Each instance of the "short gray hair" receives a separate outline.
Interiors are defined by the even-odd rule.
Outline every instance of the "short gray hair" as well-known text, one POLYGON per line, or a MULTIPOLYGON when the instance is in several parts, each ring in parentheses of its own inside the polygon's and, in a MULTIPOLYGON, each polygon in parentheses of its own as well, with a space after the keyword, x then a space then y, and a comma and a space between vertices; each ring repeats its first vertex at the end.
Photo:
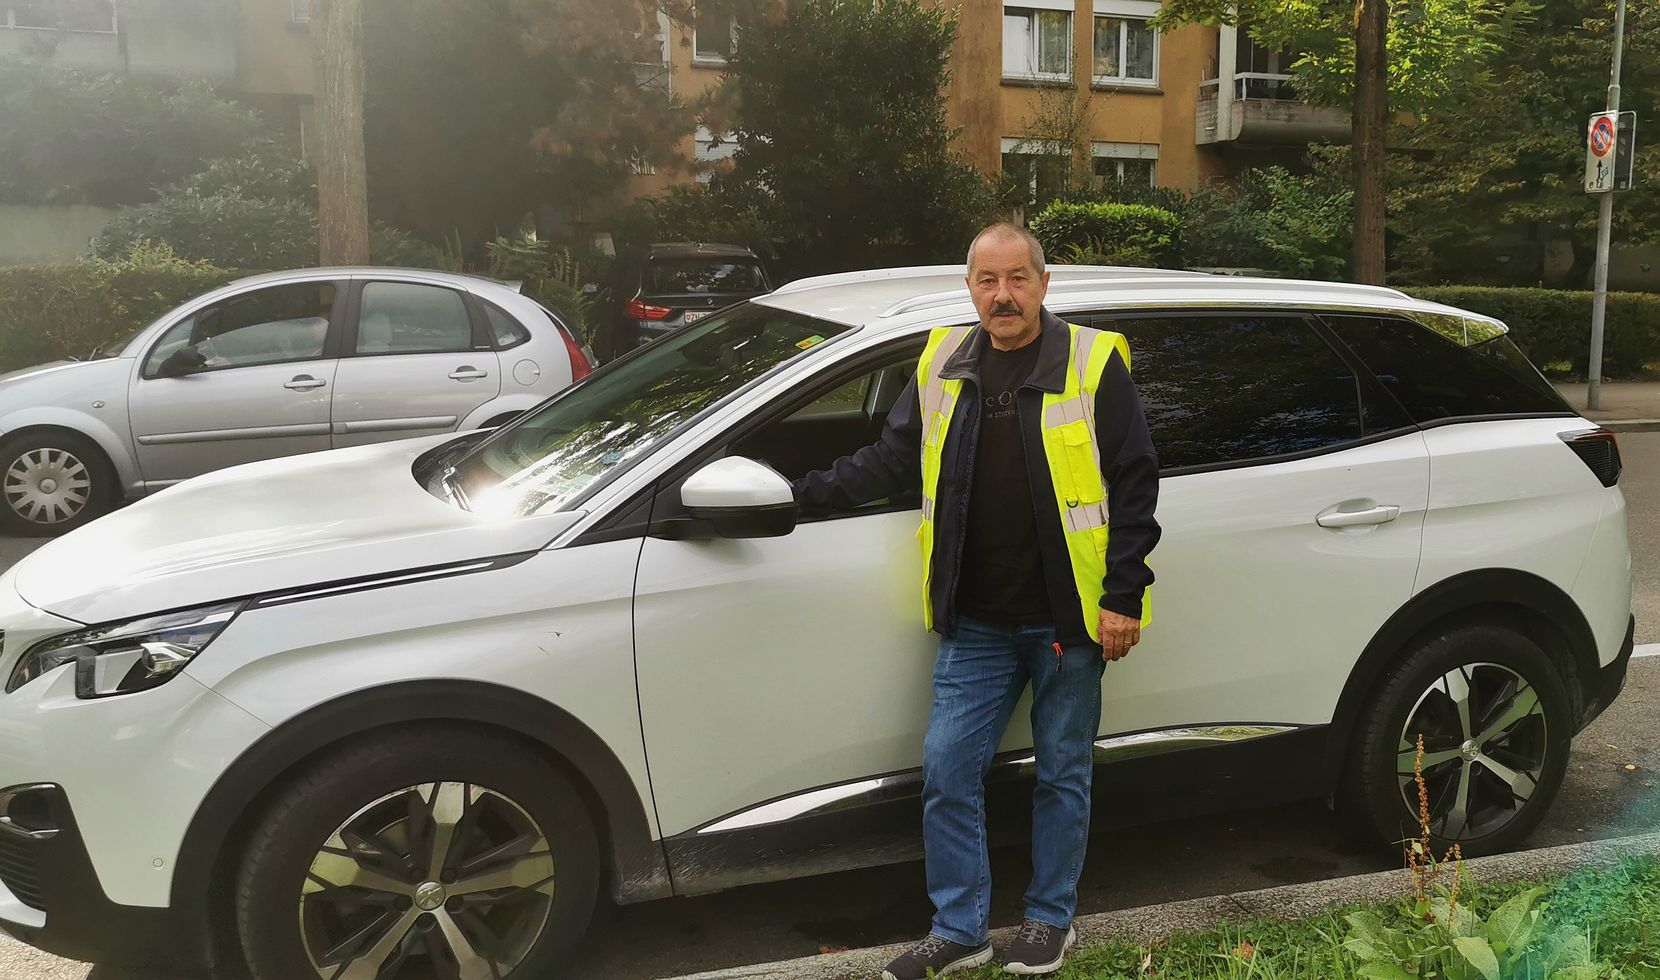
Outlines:
POLYGON ((967 275, 973 275, 975 250, 980 240, 988 236, 1011 237, 1024 242, 1028 247, 1032 264, 1036 273, 1042 276, 1046 266, 1042 245, 1030 231, 1011 222, 1004 221, 992 224, 981 230, 975 237, 968 248, 966 258, 967 275))

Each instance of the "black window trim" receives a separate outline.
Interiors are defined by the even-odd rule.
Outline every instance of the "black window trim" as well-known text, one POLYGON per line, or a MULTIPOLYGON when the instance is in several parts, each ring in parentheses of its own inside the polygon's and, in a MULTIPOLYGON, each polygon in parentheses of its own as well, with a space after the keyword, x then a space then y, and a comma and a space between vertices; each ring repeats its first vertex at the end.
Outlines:
MULTIPOLYGON (((1382 309, 1369 311, 1325 309, 1317 312, 1321 328, 1329 334, 1331 342, 1352 357, 1354 362, 1367 372, 1401 409, 1405 417, 1413 419, 1417 429, 1422 430, 1460 423, 1555 418, 1579 418, 1579 414, 1571 409, 1549 412, 1484 413, 1446 416, 1429 420, 1418 420, 1371 371, 1356 352, 1342 338, 1336 329, 1326 322, 1326 318, 1338 316, 1350 317, 1363 316, 1381 319, 1395 319, 1405 322, 1458 351, 1473 352, 1475 347, 1461 345, 1425 325, 1406 312, 1382 309)), ((1504 333, 1485 342, 1509 338, 1508 327, 1504 333)), ((1537 372, 1539 368, 1529 359, 1528 363, 1537 372)))
POLYGON ((201 315, 254 293, 274 288, 298 285, 333 285, 335 292, 322 352, 317 356, 202 368, 191 372, 189 377, 241 369, 336 360, 340 357, 341 339, 344 328, 344 318, 349 307, 347 299, 349 280, 333 277, 264 283, 201 306, 186 316, 169 322, 147 346, 138 358, 141 381, 176 380, 151 371, 148 362, 165 338, 179 325, 186 322, 195 323, 201 315))
POLYGON ((368 276, 351 280, 350 297, 339 345, 339 358, 346 359, 388 357, 479 354, 494 352, 496 348, 489 337, 488 326, 481 311, 469 299, 472 294, 468 290, 445 284, 387 277, 368 276), (460 296, 463 309, 468 319, 471 344, 467 349, 408 351, 356 352, 363 289, 372 284, 409 285, 450 291, 460 296))

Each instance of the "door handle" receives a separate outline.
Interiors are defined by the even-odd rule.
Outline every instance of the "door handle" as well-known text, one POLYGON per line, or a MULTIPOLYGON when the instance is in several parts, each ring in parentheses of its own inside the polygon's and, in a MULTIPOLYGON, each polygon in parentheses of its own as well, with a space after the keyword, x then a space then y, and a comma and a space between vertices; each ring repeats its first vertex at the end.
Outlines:
POLYGON ((469 381, 482 379, 488 377, 488 371, 477 369, 469 365, 464 365, 449 374, 448 378, 459 381, 469 381))
POLYGON ((326 385, 327 381, 306 375, 299 375, 284 384, 284 387, 293 390, 306 390, 318 388, 326 385))
POLYGON ((1383 524, 1395 520, 1401 509, 1398 505, 1378 505, 1366 510, 1354 511, 1327 510, 1317 516, 1317 522, 1320 526, 1328 528, 1340 528, 1383 524))

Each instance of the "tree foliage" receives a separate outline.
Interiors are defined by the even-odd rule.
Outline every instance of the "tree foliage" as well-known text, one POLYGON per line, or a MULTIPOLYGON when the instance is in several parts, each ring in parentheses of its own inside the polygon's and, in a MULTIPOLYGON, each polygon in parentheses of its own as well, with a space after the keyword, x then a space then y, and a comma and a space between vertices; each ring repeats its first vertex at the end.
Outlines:
POLYGON ((9 203, 124 205, 152 200, 161 186, 176 182, 199 170, 206 159, 234 155, 239 147, 259 133, 262 125, 256 113, 223 97, 204 84, 136 75, 88 73, 33 60, 0 59, 0 192, 0 200, 9 203))
POLYGON ((545 203, 554 205, 566 219, 578 220, 626 180, 633 160, 672 170, 678 141, 693 128, 690 116, 663 87, 642 86, 635 65, 657 61, 658 0, 365 0, 366 128, 372 213, 435 238, 457 233, 469 243, 515 227, 545 203))
POLYGON ((796 272, 842 269, 886 261, 958 257, 976 227, 996 206, 989 183, 950 147, 954 131, 946 124, 943 96, 957 23, 951 11, 921 0, 800 0, 746 28, 729 70, 724 95, 731 102, 738 146, 730 171, 714 177, 715 194, 731 202, 733 213, 754 212, 783 235, 782 249, 796 272), (848 80, 828 91, 825 80, 848 80))
MULTIPOLYGON (((1490 62, 1531 23, 1543 4, 1536 0, 1390 0, 1387 41, 1389 98, 1392 109, 1428 115, 1454 104, 1491 77, 1490 62)), ((1304 99, 1317 104, 1348 106, 1353 96, 1355 71, 1355 0, 1166 0, 1157 22, 1162 28, 1188 22, 1242 24, 1258 42, 1271 49, 1286 50, 1298 55, 1291 69, 1295 87, 1304 99)))

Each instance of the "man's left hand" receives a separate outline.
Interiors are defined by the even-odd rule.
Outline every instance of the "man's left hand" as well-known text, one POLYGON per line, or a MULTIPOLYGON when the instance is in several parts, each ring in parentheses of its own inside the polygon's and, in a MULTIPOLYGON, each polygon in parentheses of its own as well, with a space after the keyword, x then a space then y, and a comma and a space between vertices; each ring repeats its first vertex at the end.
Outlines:
POLYGON ((1139 642, 1140 632, 1140 619, 1126 616, 1103 608, 1100 612, 1098 637, 1103 649, 1103 659, 1108 662, 1116 661, 1128 655, 1131 649, 1139 642))

